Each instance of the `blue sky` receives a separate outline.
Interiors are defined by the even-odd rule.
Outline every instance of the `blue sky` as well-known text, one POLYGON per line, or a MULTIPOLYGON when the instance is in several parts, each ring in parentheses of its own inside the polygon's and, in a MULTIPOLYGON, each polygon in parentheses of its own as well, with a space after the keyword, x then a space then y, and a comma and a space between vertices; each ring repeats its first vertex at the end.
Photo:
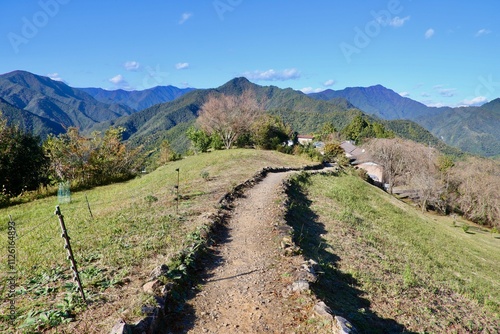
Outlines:
POLYGON ((20 69, 62 80, 74 87, 101 87, 107 89, 144 89, 159 85, 202 88, 218 87, 236 76, 245 76, 257 84, 292 88, 306 92, 381 84, 403 95, 432 106, 480 104, 500 96, 500 21, 498 17, 500 2, 496 0, 474 1, 388 0, 351 1, 323 0, 300 1, 288 0, 184 0, 174 1, 164 0, 122 1, 100 0, 23 0, 3 2, 0 17, 0 74, 20 69))

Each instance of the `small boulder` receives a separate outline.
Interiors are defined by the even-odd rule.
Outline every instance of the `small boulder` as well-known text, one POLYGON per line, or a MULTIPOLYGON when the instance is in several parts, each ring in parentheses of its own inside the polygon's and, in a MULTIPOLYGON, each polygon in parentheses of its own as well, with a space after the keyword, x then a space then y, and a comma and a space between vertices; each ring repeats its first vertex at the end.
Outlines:
POLYGON ((168 266, 164 264, 161 265, 153 269, 149 276, 151 280, 155 280, 162 276, 168 275, 167 274, 169 270, 168 266))
POLYGON ((110 334, 128 334, 132 333, 132 327, 126 323, 123 319, 120 319, 120 321, 114 325, 110 332, 110 334))
POLYGON ((148 294, 153 295, 157 294, 158 290, 159 292, 160 287, 162 284, 159 280, 155 279, 155 280, 148 282, 147 283, 143 285, 143 291, 148 294))
POLYGON ((339 334, 357 334, 358 332, 354 326, 346 319, 340 316, 335 316, 336 324, 337 329, 339 334))
POLYGON ((333 317, 331 309, 323 302, 321 301, 316 304, 313 309, 314 314, 319 317, 330 321, 333 323, 333 321, 334 317, 333 317))
POLYGON ((307 281, 303 280, 301 280, 294 282, 291 286, 291 290, 294 292, 299 292, 299 293, 310 290, 309 289, 309 284, 307 281))

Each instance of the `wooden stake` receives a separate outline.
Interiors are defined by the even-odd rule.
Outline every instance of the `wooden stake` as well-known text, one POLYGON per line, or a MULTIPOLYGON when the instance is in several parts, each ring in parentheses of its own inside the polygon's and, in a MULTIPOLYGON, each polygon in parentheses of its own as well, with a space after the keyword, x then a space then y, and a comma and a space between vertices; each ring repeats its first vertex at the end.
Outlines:
POLYGON ((74 279, 77 283, 82 297, 84 302, 87 303, 84 292, 79 275, 75 259, 74 258, 72 249, 70 243, 70 237, 68 236, 62 213, 59 206, 56 206, 56 210, 55 213, 58 217, 60 224, 62 232, 62 236, 65 240, 65 244, 64 248, 68 251, 68 258, 71 263, 71 268, 74 274, 74 279))
POLYGON ((93 219, 93 216, 90 206, 87 196, 87 194, 85 194, 85 198, 87 203, 88 210, 92 219, 93 219))

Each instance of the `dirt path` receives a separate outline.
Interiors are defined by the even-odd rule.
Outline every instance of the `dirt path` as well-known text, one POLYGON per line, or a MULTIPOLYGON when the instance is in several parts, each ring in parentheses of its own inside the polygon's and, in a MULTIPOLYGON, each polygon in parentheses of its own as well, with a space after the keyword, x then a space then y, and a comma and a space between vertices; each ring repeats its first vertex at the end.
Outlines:
POLYGON ((228 224, 227 235, 223 236, 213 251, 212 266, 205 275, 199 290, 187 304, 183 312, 183 318, 176 321, 178 327, 169 329, 176 333, 293 333, 298 321, 305 316, 296 307, 296 301, 283 293, 291 283, 290 273, 301 264, 302 257, 283 257, 279 249, 279 238, 274 226, 281 212, 280 189, 281 182, 290 173, 270 173, 266 178, 252 188, 246 191, 244 197, 236 201, 234 210, 228 224))

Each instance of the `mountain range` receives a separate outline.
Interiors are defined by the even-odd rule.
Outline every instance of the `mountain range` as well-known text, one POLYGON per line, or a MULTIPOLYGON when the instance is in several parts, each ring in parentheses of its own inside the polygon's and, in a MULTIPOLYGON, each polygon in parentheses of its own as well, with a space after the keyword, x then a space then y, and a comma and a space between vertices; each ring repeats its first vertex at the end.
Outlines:
POLYGON ((7 124, 11 126, 14 125, 29 133, 33 133, 43 138, 52 133, 56 135, 65 132, 64 127, 58 123, 34 114, 26 110, 20 109, 14 106, 0 97, 0 111, 3 117, 7 118, 7 124))
POLYGON ((375 86, 348 88, 338 91, 328 90, 318 93, 309 94, 313 98, 327 101, 341 97, 345 98, 356 107, 365 112, 386 120, 404 119, 413 120, 449 145, 459 148, 464 151, 485 156, 500 156, 500 132, 495 129, 500 128, 500 99, 496 99, 479 107, 460 107, 456 108, 446 107, 437 108, 428 106, 400 95, 395 92, 380 85, 375 86))
MULTIPOLYGON (((120 126, 126 128, 125 137, 134 144, 141 144, 151 149, 158 145, 159 140, 168 139, 173 147, 181 150, 187 148, 187 139, 183 133, 195 120, 204 102, 212 95, 237 95, 250 90, 255 97, 264 107, 268 113, 281 116, 292 128, 300 133, 310 133, 317 132, 325 123, 332 123, 339 129, 343 128, 357 115, 363 115, 373 121, 380 119, 365 114, 345 99, 340 97, 325 101, 313 98, 299 91, 291 89, 283 89, 273 86, 263 86, 257 85, 244 78, 236 78, 219 87, 211 89, 200 89, 189 92, 174 101, 158 104, 136 113, 97 125, 95 130, 102 130, 110 126, 120 126)), ((433 145, 456 153, 426 130, 414 122, 406 120, 381 120, 383 124, 400 136, 433 145)))
POLYGON ((87 93, 97 100, 107 104, 113 104, 118 103, 127 106, 135 111, 139 111, 150 107, 156 104, 171 101, 181 96, 190 91, 194 90, 194 88, 180 88, 171 85, 167 86, 159 86, 139 91, 128 91, 120 89, 116 90, 105 90, 101 88, 81 88, 79 89, 87 93))
POLYGON ((279 115, 300 133, 316 132, 326 122, 330 122, 340 129, 350 122, 355 115, 364 115, 373 120, 377 120, 403 137, 434 145, 445 146, 436 136, 448 144, 469 152, 490 156, 500 155, 500 132, 496 131, 500 124, 500 99, 494 100, 480 107, 442 108, 433 108, 398 94, 380 85, 368 87, 354 87, 336 91, 330 90, 307 95, 299 91, 271 86, 256 85, 244 78, 236 78, 217 88, 207 89, 179 88, 172 86, 156 87, 141 91, 126 91, 122 90, 108 91, 98 88, 73 88, 64 83, 23 71, 16 71, 0 75, 0 109, 10 122, 43 137, 50 133, 59 134, 72 125, 78 127, 86 134, 94 130, 103 130, 111 125, 122 126, 126 129, 125 136, 131 143, 154 147, 161 139, 169 139, 174 147, 185 150, 187 142, 184 132, 194 122, 202 105, 211 94, 239 94, 244 90, 251 90, 271 114, 279 115))
POLYGON ((82 129, 86 129, 91 127, 95 124, 107 120, 130 114, 134 112, 131 108, 117 104, 107 104, 97 101, 88 94, 78 89, 73 88, 62 82, 51 80, 50 78, 36 75, 23 71, 15 71, 0 76, 0 97, 17 108, 25 110, 56 123, 65 128, 72 126, 76 126, 82 129))

